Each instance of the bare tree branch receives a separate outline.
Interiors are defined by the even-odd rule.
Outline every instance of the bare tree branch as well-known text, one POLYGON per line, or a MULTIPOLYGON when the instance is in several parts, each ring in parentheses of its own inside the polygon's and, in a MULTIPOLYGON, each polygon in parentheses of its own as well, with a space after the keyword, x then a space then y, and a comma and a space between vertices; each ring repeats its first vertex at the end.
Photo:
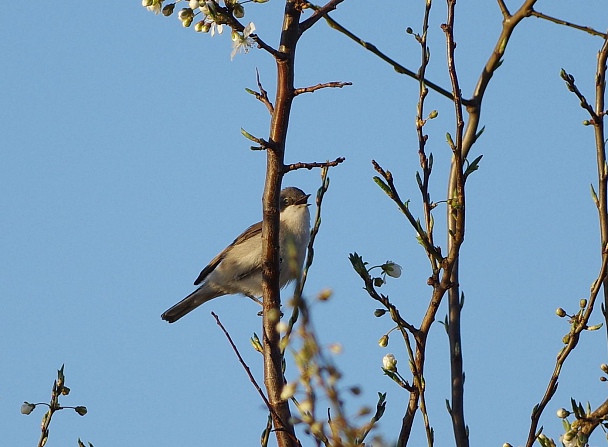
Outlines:
MULTIPOLYGON (((427 79, 421 77, 416 73, 400 64, 381 51, 373 44, 362 39, 350 31, 326 14, 324 17, 330 27, 343 34, 377 56, 384 61, 391 65, 396 72, 410 77, 417 80, 423 80, 426 85, 432 90, 453 101, 453 96, 449 91, 427 79)), ((468 105, 469 101, 463 98, 463 104, 468 105)), ((319 8, 315 6, 311 4, 312 8, 319 8)))
POLYGON ((345 0, 330 0, 327 4, 321 7, 318 7, 306 2, 307 6, 312 7, 315 11, 312 16, 305 20, 300 24, 300 32, 302 33, 309 29, 312 26, 319 20, 329 12, 335 10, 339 4, 345 0))
POLYGON ((295 170, 302 169, 306 169, 310 170, 316 168, 334 167, 345 161, 345 157, 339 157, 333 161, 321 162, 314 162, 310 163, 300 162, 292 164, 286 165, 284 167, 284 173, 295 170))
POLYGON ((250 369, 240 354, 239 350, 234 343, 230 335, 221 322, 217 314, 216 314, 212 310, 211 314, 215 319, 217 324, 221 329, 224 333, 228 341, 236 355, 240 363, 244 369, 255 388, 269 410, 270 412, 274 412, 273 408, 260 387, 257 382, 250 369))
POLYGON ((558 386, 558 380, 564 363, 570 354, 578 344, 580 337, 580 333, 588 328, 588 323, 597 297, 607 276, 608 268, 608 253, 604 251, 602 255, 602 264, 596 280, 594 281, 586 308, 582 310, 575 316, 571 317, 572 322, 570 332, 564 338, 565 345, 558 353, 553 373, 550 379, 544 395, 540 402, 534 406, 531 417, 531 423, 527 441, 525 447, 532 447, 539 433, 538 430, 539 421, 543 411, 552 398, 556 391, 558 386))
POLYGON ((284 25, 279 46, 280 52, 275 58, 277 69, 277 88, 270 128, 270 141, 274 147, 266 151, 267 161, 265 184, 263 196, 262 247, 263 331, 264 381, 270 403, 273 408, 273 423, 276 433, 278 447, 293 447, 297 444, 288 401, 282 399, 281 394, 284 384, 283 367, 283 355, 280 345, 280 335, 276 329, 280 316, 281 303, 279 281, 279 198, 284 170, 285 145, 292 102, 293 101, 295 52, 299 36, 299 21, 301 14, 299 7, 299 0, 286 0, 283 21, 284 25))
POLYGON ((534 10, 530 11, 530 16, 539 18, 561 25, 573 28, 578 30, 583 31, 592 35, 601 37, 606 40, 608 34, 597 31, 592 28, 585 26, 578 25, 570 22, 555 18, 534 10))
POLYGON ((469 441, 468 432, 464 415, 464 379, 461 332, 461 314, 462 306, 459 288, 459 250, 464 238, 465 222, 465 195, 463 165, 463 138, 464 124, 462 106, 462 97, 457 74, 455 56, 454 23, 456 0, 448 0, 448 19, 446 24, 442 25, 446 38, 448 72, 451 80, 453 93, 456 123, 456 139, 454 144, 449 138, 453 153, 451 171, 455 173, 455 188, 448 192, 448 219, 453 230, 449 232, 448 239, 451 243, 448 253, 448 258, 453 264, 450 281, 454 286, 448 290, 448 321, 447 330, 450 348, 451 388, 451 397, 450 414, 452 421, 455 442, 458 447, 469 447, 469 441))
POLYGON ((311 93, 317 90, 325 88, 341 88, 345 86, 349 86, 352 85, 352 82, 327 82, 329 83, 316 84, 318 85, 303 88, 299 88, 294 91, 294 96, 304 93, 311 93))

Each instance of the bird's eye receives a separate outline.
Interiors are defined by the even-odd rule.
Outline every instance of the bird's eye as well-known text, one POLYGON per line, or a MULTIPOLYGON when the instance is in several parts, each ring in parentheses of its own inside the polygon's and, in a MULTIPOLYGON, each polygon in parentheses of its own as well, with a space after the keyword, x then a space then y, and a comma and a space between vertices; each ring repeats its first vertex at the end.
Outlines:
POLYGON ((284 198, 282 201, 283 205, 286 206, 289 204, 289 200, 288 198, 284 198))

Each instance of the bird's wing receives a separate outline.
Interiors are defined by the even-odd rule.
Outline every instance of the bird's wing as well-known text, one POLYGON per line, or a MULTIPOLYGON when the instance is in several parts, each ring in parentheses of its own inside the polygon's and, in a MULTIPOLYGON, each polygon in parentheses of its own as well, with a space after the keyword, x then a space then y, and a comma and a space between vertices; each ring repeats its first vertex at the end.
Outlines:
POLYGON ((241 234, 227 247, 214 258, 210 262, 206 267, 202 270, 194 283, 196 285, 201 284, 205 279, 221 262, 229 251, 237 244, 249 238, 254 237, 261 234, 262 226, 262 222, 257 222, 259 223, 254 224, 249 227, 241 234))

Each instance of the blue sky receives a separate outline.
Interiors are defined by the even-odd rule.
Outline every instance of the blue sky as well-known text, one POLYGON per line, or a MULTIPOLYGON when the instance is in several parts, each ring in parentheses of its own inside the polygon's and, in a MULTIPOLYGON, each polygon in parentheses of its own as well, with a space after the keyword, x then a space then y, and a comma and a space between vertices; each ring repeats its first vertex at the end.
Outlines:
MULTIPOLYGON (((251 151, 239 128, 261 137, 267 136, 269 113, 244 88, 255 88, 255 68, 272 98, 275 68, 269 55, 258 49, 230 60, 230 34, 213 37, 182 28, 176 17, 166 18, 147 12, 140 2, 113 1, 98 5, 77 1, 56 2, 40 11, 21 1, 4 6, 0 13, 0 142, 0 246, 2 314, 0 318, 0 443, 15 446, 33 445, 38 439, 41 408, 28 417, 19 414, 20 403, 47 401, 56 371, 63 363, 72 394, 61 401, 66 405, 87 405, 90 414, 61 413, 52 423, 49 445, 75 445, 78 437, 97 445, 257 445, 267 412, 209 312, 216 311, 260 381, 261 359, 249 346, 249 337, 261 327, 252 301, 234 296, 214 300, 173 326, 161 321, 160 313, 192 291, 192 282, 210 259, 248 225, 260 219, 265 155, 251 151)), ((581 90, 591 98, 599 39, 530 17, 515 31, 504 62, 490 84, 481 113, 485 132, 472 151, 484 155, 480 169, 469 179, 466 241, 462 251, 463 343, 466 378, 466 415, 473 445, 523 444, 527 435, 530 412, 543 393, 568 324, 554 315, 556 306, 574 312, 599 270, 598 224, 588 185, 595 181, 593 134, 580 123, 587 118, 558 75, 562 67, 574 75, 581 90)), ((390 281, 385 290, 416 325, 429 298, 425 257, 406 221, 372 181, 371 158, 393 172, 402 196, 411 198, 413 211, 420 212, 415 176, 418 161, 414 122, 418 86, 321 22, 304 35, 297 50, 296 86, 349 80, 353 86, 298 96, 293 106, 286 161, 319 161, 344 156, 347 162, 333 169, 307 295, 329 287, 335 292, 332 301, 312 306, 321 341, 342 343, 345 352, 336 359, 344 374, 344 386, 361 385, 363 394, 349 402, 351 409, 375 404, 376 391, 388 392, 388 406, 379 431, 387 440, 396 439, 407 396, 380 371, 382 355, 392 351, 406 368, 406 350, 395 340, 384 350, 376 342, 391 326, 388 320, 373 318, 374 303, 365 294, 347 258, 355 250, 373 265, 392 259, 404 267, 401 279, 390 281)), ((420 29, 421 7, 386 1, 380 14, 370 2, 347 0, 332 17, 413 70, 418 69, 419 47, 404 28, 420 29)), ((562 424, 553 414, 572 397, 598 405, 606 396, 598 365, 606 361, 605 332, 586 333, 567 367, 543 423, 548 434, 557 436, 562 424)), ((457 64, 464 96, 469 95, 499 33, 501 15, 494 1, 481 6, 457 4, 457 64)), ((451 442, 450 422, 443 402, 449 395, 448 345, 443 327, 437 324, 430 335, 426 382, 431 421, 441 445, 451 442)), ((431 193, 437 202, 444 197, 449 154, 444 133, 453 131, 452 104, 431 92, 426 110, 438 109, 440 116, 426 127, 435 162, 431 193)), ((539 2, 539 11, 604 31, 608 4, 581 0, 575 7, 539 2)), ((433 9, 429 79, 447 87, 444 40, 439 26, 445 19, 445 5, 437 1, 433 9)), ((273 0, 263 5, 247 5, 247 17, 266 41, 274 45, 279 37, 282 2, 273 0)), ((319 184, 318 171, 291 172, 283 182, 314 193, 319 184)), ((413 439, 418 446, 425 438, 419 419, 413 439)), ((437 229, 445 218, 437 209, 437 229)))

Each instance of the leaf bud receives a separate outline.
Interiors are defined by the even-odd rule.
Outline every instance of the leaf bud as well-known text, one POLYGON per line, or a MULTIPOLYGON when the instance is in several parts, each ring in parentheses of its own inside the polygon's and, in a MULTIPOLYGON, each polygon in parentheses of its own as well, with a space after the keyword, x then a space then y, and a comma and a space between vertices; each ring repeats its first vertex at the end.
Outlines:
POLYGON ((384 315, 387 311, 384 309, 376 309, 374 312, 374 316, 376 317, 380 317, 384 315))
POLYGON ((587 299, 581 299, 580 302, 580 308, 585 308, 587 305, 587 299))
POLYGON ((168 17, 169 16, 174 12, 175 4, 175 3, 165 5, 162 9, 162 13, 163 15, 168 17))
POLYGON ((244 10, 243 6, 239 3, 238 3, 234 5, 233 13, 234 17, 239 19, 244 17, 244 10))

